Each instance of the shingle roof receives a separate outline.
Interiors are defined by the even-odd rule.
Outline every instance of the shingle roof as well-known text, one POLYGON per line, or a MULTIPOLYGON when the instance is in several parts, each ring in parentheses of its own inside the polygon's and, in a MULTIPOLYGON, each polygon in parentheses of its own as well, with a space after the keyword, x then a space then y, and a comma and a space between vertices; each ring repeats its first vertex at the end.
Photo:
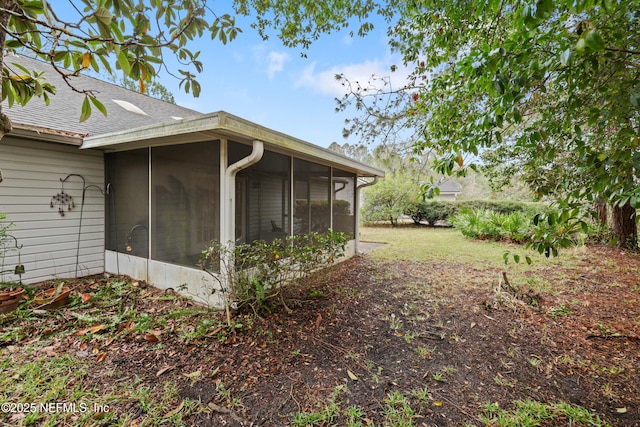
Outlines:
POLYGON ((50 129, 82 135, 92 136, 136 128, 143 126, 168 122, 176 119, 198 116, 202 113, 193 110, 159 100, 92 77, 82 75, 72 79, 74 86, 80 89, 91 89, 107 109, 107 118, 94 107, 91 117, 83 123, 79 121, 84 95, 74 92, 51 66, 43 61, 11 54, 5 54, 5 66, 11 67, 11 63, 17 63, 32 71, 45 71, 44 78, 56 88, 56 94, 51 97, 48 107, 41 98, 34 97, 25 107, 15 104, 9 109, 3 102, 3 111, 9 116, 13 123, 50 129), (124 108, 131 105, 146 113, 133 112, 124 108))
POLYGON ((440 189, 440 194, 447 193, 458 193, 461 191, 460 187, 456 182, 448 180, 441 182, 437 187, 440 189))

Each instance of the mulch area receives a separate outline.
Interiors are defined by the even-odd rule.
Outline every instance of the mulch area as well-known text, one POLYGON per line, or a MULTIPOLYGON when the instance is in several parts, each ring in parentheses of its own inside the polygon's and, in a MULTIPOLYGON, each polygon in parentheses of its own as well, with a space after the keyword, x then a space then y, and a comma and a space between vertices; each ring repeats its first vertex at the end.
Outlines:
MULTIPOLYGON (((443 426, 480 425, 478 416, 489 401, 503 408, 513 408, 513 401, 530 399, 550 403, 563 401, 587 408, 615 426, 640 426, 640 256, 604 246, 589 247, 579 268, 556 268, 536 274, 554 286, 554 292, 530 291, 537 304, 496 288, 501 281, 501 271, 481 270, 454 264, 380 263, 367 256, 353 258, 313 277, 304 287, 292 289, 287 296, 292 313, 281 310, 258 317, 246 315, 238 317, 239 329, 231 335, 218 330, 186 340, 174 332, 190 320, 183 319, 160 333, 160 343, 132 333, 120 342, 112 342, 104 360, 95 363, 92 377, 106 386, 138 377, 146 385, 161 387, 164 381, 176 381, 182 397, 201 401, 209 410, 193 415, 187 422, 201 426, 287 426, 295 413, 321 410, 339 385, 345 387, 337 398, 340 408, 359 406, 369 422, 385 426, 385 400, 390 392, 402 392, 415 411, 414 426, 443 426), (427 399, 417 397, 415 391, 427 389, 427 399), (463 284, 466 276, 472 285, 463 284)), ((139 298, 136 309, 159 313, 177 302, 156 300, 149 304, 139 298)), ((141 412, 137 404, 116 405, 113 409, 121 414, 141 412)), ((332 425, 346 425, 345 415, 338 415, 332 425)), ((566 425, 566 420, 557 420, 545 425, 566 425)))

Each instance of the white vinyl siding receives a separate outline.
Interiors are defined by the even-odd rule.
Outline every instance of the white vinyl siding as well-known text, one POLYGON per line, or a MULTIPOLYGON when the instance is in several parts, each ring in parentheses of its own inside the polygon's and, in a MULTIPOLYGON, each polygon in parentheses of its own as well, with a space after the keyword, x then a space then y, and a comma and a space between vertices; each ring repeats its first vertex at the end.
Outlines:
MULTIPOLYGON (((25 267, 26 272, 21 276, 24 283, 32 283, 57 277, 64 278, 104 273, 104 208, 105 198, 99 189, 104 190, 104 165, 102 152, 91 150, 81 151, 78 147, 20 139, 5 136, 0 142, 0 168, 5 179, 0 185, 0 212, 8 214, 5 221, 15 224, 7 232, 18 239, 18 244, 23 245, 20 251, 20 261, 25 267), (50 208, 51 198, 63 190, 72 197, 76 207, 60 216, 57 206, 50 208), (69 177, 65 183, 60 181, 70 174, 76 174, 85 177, 85 203, 82 207, 83 182, 81 178, 76 176, 69 177), (82 216, 81 230, 79 229, 81 212, 82 216)), ((4 259, 0 258, 0 270, 12 270, 0 275, 1 281, 18 281, 19 277, 12 272, 18 261, 18 252, 13 250, 6 253, 4 259)), ((7 245, 12 248, 15 242, 11 238, 7 245)))

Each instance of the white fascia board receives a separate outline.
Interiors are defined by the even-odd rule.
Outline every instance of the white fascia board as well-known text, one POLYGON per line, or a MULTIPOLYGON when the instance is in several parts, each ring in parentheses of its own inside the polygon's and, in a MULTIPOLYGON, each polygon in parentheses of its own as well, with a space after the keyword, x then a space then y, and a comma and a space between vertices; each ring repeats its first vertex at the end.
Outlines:
POLYGON ((384 177, 384 171, 354 160, 329 150, 227 113, 222 111, 199 116, 130 130, 92 136, 85 138, 81 148, 85 149, 122 150, 143 147, 176 144, 211 140, 224 138, 250 144, 255 140, 261 140, 267 149, 285 154, 289 154, 299 158, 330 165, 352 171, 361 176, 373 176, 384 177))
POLYGON ((83 135, 36 126, 13 123, 13 128, 11 132, 6 135, 18 138, 25 138, 42 141, 81 147, 83 140, 83 135))

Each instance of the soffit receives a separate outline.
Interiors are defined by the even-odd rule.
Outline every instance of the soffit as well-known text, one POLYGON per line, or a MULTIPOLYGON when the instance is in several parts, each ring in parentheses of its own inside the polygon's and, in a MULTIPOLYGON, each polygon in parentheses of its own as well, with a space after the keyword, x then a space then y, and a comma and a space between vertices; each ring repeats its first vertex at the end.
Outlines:
POLYGON ((323 164, 348 170, 363 176, 384 176, 384 172, 378 169, 313 144, 264 127, 228 113, 221 111, 196 117, 123 131, 100 135, 86 137, 82 145, 84 149, 101 149, 105 151, 123 151, 146 147, 173 145, 222 139, 226 139, 250 145, 255 139, 263 142, 268 150, 323 164))

